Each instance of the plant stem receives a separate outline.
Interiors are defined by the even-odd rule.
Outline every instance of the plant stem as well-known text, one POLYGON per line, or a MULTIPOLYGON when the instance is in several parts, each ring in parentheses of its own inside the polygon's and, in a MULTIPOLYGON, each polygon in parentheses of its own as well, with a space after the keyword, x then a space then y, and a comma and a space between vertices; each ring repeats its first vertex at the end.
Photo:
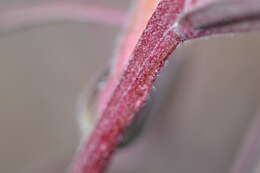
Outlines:
MULTIPOLYGON (((255 7, 256 0, 250 0, 249 6, 246 0, 219 1, 219 3, 215 0, 203 0, 199 1, 189 0, 161 0, 147 25, 131 55, 121 53, 128 56, 118 57, 123 59, 123 71, 119 73, 111 83, 112 89, 104 90, 106 97, 100 97, 101 101, 99 102, 98 109, 100 116, 99 120, 89 139, 84 143, 75 162, 72 173, 101 173, 106 169, 109 162, 119 143, 122 138, 127 127, 131 124, 133 120, 138 114, 135 114, 144 104, 156 78, 168 57, 176 48, 182 42, 186 40, 203 36, 212 35, 222 33, 249 31, 260 28, 258 17, 259 11, 259 4, 256 8, 256 20, 246 20, 238 13, 233 14, 228 11, 223 16, 221 13, 219 18, 214 18, 216 13, 212 13, 211 10, 220 10, 223 6, 229 4, 229 8, 237 7, 241 11, 244 7, 247 8, 248 12, 252 11, 255 7), (226 15, 232 15, 223 23, 219 23, 226 15), (206 17, 211 17, 210 20, 200 20, 199 16, 206 17), (191 10, 204 3, 207 5, 200 7, 197 11, 191 10), (238 20, 234 25, 234 19, 238 20), (250 24, 254 24, 253 28, 250 24)), ((120 63, 115 66, 115 70, 122 69, 120 63)))
POLYGON ((207 36, 228 33, 237 33, 253 31, 260 29, 260 4, 258 0, 224 0, 220 1, 216 0, 201 0, 204 1, 212 1, 212 2, 201 6, 201 7, 188 11, 180 18, 178 22, 179 28, 182 32, 183 36, 187 39, 190 39, 207 36))
POLYGON ((159 0, 136 0, 133 4, 129 18, 127 26, 123 32, 116 48, 115 55, 113 58, 113 62, 109 75, 107 79, 104 87, 100 91, 97 105, 97 109, 98 115, 103 111, 118 83, 128 63, 131 56, 130 56, 134 49, 148 22, 148 21, 157 5, 159 0))
POLYGON ((162 0, 149 21, 147 26, 138 42, 127 67, 121 78, 120 82, 114 91, 112 96, 101 115, 101 117, 90 138, 82 147, 72 171, 74 173, 102 173, 107 167, 109 161, 116 148, 119 141, 122 137, 123 133, 132 120, 136 113, 144 103, 148 94, 152 87, 153 83, 168 57, 182 40, 172 27, 176 21, 178 15, 184 9, 184 0, 162 0))
POLYGON ((18 29, 26 27, 26 28, 39 25, 45 23, 60 21, 65 21, 88 22, 93 22, 102 23, 119 26, 123 25, 125 21, 125 13, 121 11, 109 8, 110 7, 101 6, 97 4, 91 4, 84 2, 54 1, 56 2, 42 2, 36 3, 29 5, 24 5, 8 6, 0 10, 0 32, 7 32, 18 29))

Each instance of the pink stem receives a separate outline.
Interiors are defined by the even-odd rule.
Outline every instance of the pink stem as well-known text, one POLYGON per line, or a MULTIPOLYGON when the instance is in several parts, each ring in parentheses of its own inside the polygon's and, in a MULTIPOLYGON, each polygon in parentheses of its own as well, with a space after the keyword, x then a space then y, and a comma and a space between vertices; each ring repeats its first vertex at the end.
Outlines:
POLYGON ((106 168, 125 130, 130 124, 137 114, 135 114, 143 105, 150 90, 157 76, 169 55, 173 52, 180 43, 185 40, 208 35, 221 33, 246 31, 251 30, 249 23, 243 23, 248 21, 252 24, 255 24, 253 28, 258 29, 258 9, 256 15, 257 20, 243 20, 239 13, 231 14, 224 24, 219 22, 229 11, 223 16, 219 13, 212 13, 211 10, 218 10, 221 5, 229 4, 231 8, 237 5, 238 9, 249 8, 249 13, 254 7, 255 0, 250 0, 249 6, 244 0, 236 0, 218 1, 222 3, 210 3, 217 0, 162 0, 149 21, 134 50, 130 57, 124 72, 118 78, 118 82, 114 82, 115 88, 109 97, 108 101, 102 102, 100 114, 100 118, 90 138, 83 145, 75 162, 72 173, 102 173, 106 168), (195 16, 211 17, 211 20, 202 20, 195 16), (198 11, 192 11, 191 8, 198 8, 198 11), (215 14, 220 15, 219 19, 214 17, 215 14), (179 19, 179 14, 185 15, 179 19), (203 9, 203 3, 207 4, 203 9), (237 22, 229 24, 235 20, 237 22), (185 5, 189 5, 187 8, 185 5), (213 21, 216 23, 211 23, 213 21))
POLYGON ((191 10, 186 13, 180 18, 178 22, 179 28, 182 32, 183 36, 187 39, 190 39, 204 36, 220 34, 227 33, 236 33, 252 31, 259 30, 260 28, 260 4, 258 0, 203 0, 206 1, 213 1, 203 6, 202 4, 199 8, 193 7, 196 9, 191 10))
POLYGON ((102 6, 95 4, 91 4, 84 2, 54 1, 56 2, 46 2, 36 3, 26 6, 13 6, 5 7, 0 10, 0 31, 8 31, 16 28, 23 27, 27 27, 31 25, 33 26, 38 25, 44 23, 63 20, 75 21, 80 22, 93 22, 102 23, 119 26, 123 25, 125 21, 125 13, 121 11, 102 6))
POLYGON ((101 113, 109 100, 125 69, 128 64, 130 56, 134 49, 138 40, 139 39, 147 24, 149 19, 152 15, 153 10, 155 9, 158 3, 158 0, 136 0, 133 5, 134 7, 133 11, 131 11, 131 15, 129 16, 128 23, 126 28, 121 35, 121 39, 118 43, 118 45, 115 52, 115 56, 113 58, 113 63, 110 68, 110 72, 105 84, 100 91, 97 105, 97 109, 98 115, 101 113))
POLYGON ((162 0, 159 4, 155 12, 149 21, 147 26, 138 42, 128 66, 122 76, 118 85, 114 91, 112 96, 101 115, 101 117, 96 127, 89 140, 85 142, 79 154, 72 171, 74 173, 102 173, 106 168, 109 161, 117 146, 118 142, 122 137, 124 130, 131 122, 135 115, 134 113, 137 112, 144 103, 149 92, 160 70, 163 66, 166 59, 173 51, 182 40, 174 31, 172 27, 176 20, 178 15, 184 9, 184 0, 162 0))

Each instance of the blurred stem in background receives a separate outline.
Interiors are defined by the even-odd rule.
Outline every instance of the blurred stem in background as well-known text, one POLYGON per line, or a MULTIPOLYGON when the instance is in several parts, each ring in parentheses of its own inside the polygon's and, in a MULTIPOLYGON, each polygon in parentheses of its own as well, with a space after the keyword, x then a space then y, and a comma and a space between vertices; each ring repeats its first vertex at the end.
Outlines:
POLYGON ((14 5, 5 6, 1 8, 0 13, 0 33, 4 33, 17 30, 26 29, 44 24, 45 24, 69 21, 70 22, 74 22, 87 23, 92 22, 111 25, 113 26, 120 27, 125 24, 125 13, 122 11, 108 7, 97 4, 87 2, 57 1, 52 2, 46 1, 28 4, 14 5))

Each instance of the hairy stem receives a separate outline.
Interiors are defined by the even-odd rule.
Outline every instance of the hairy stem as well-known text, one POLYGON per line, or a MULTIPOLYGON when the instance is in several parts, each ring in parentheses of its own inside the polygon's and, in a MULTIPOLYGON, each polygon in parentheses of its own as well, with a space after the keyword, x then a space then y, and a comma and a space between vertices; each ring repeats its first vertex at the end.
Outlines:
POLYGON ((124 131, 134 118, 135 114, 144 103, 149 92, 159 72, 167 58, 182 40, 174 31, 172 27, 176 20, 179 13, 182 12, 184 5, 184 0, 162 0, 159 4, 156 10, 149 21, 147 26, 138 42, 130 60, 129 64, 122 76, 120 81, 113 94, 110 100, 103 111, 95 129, 90 138, 83 146, 79 154, 72 171, 74 173, 101 173, 105 170, 110 159, 116 148, 119 141, 122 137, 124 131))
MULTIPOLYGON (((116 64, 113 70, 119 71, 113 80, 108 80, 107 87, 112 86, 112 88, 103 91, 104 95, 101 94, 98 110, 100 118, 89 139, 83 144, 71 173, 101 173, 106 169, 109 162, 119 143, 123 136, 126 129, 138 115, 137 113, 144 104, 156 78, 168 57, 176 48, 183 41, 194 38, 222 33, 249 31, 260 28, 258 17, 260 7, 255 5, 257 0, 223 0, 219 1, 215 0, 161 0, 139 39, 131 55, 124 53, 120 54, 120 61, 122 57, 122 63, 116 64), (218 11, 224 8, 236 9, 232 11, 226 10, 223 15, 218 11), (239 11, 243 11, 243 15, 240 15, 239 11), (203 17, 208 18, 211 20, 204 20, 203 17), (255 12, 252 18, 252 12, 255 12)), ((127 53, 132 49, 127 49, 127 53)))
POLYGON ((126 28, 123 32, 115 53, 115 55, 113 58, 113 63, 108 77, 104 87, 101 91, 100 89, 99 97, 97 105, 97 111, 99 115, 106 105, 109 100, 119 81, 125 69, 128 64, 130 56, 134 49, 138 40, 142 34, 148 22, 148 21, 157 5, 159 0, 138 0, 134 1, 133 8, 129 17, 129 22, 126 28))

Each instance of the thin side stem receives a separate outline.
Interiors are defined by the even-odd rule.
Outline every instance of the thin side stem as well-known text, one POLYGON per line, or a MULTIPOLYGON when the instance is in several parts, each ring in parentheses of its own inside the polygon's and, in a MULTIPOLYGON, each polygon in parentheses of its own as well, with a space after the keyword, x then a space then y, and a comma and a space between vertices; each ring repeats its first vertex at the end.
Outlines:
POLYGON ((178 27, 182 32, 184 38, 191 39, 206 36, 228 33, 237 33, 253 31, 260 29, 260 4, 258 0, 224 0, 220 1, 214 0, 204 0, 207 1, 213 1, 198 8, 192 9, 184 14, 180 18, 178 22, 178 27))

